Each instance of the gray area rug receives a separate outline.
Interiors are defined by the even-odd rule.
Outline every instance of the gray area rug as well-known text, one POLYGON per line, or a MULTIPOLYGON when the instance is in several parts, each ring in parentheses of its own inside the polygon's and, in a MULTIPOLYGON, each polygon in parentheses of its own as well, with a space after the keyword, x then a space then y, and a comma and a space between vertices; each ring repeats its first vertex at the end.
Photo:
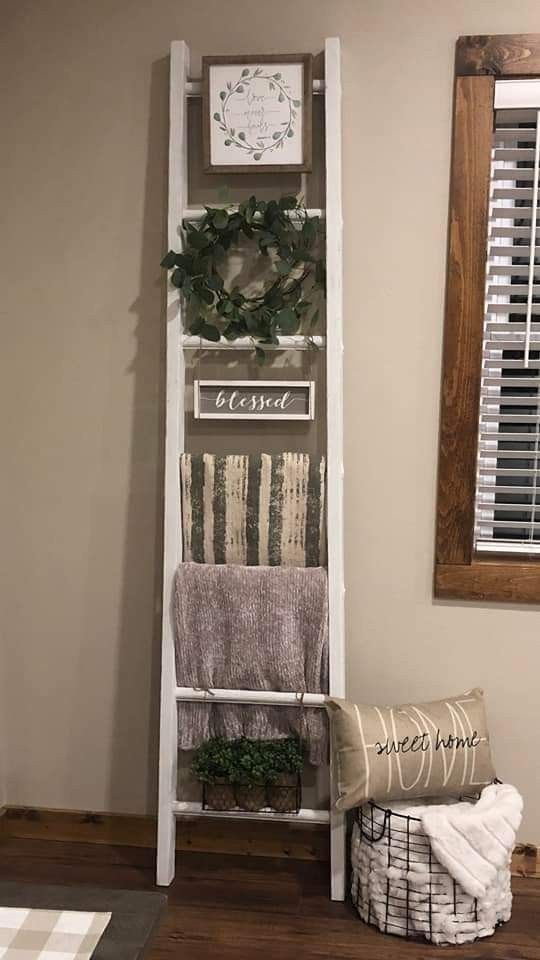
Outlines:
POLYGON ((112 912, 111 919, 93 954, 92 960, 140 960, 167 904, 167 898, 164 894, 153 892, 103 889, 81 886, 49 885, 1 881, 0 886, 0 907, 22 907, 38 909, 112 912))

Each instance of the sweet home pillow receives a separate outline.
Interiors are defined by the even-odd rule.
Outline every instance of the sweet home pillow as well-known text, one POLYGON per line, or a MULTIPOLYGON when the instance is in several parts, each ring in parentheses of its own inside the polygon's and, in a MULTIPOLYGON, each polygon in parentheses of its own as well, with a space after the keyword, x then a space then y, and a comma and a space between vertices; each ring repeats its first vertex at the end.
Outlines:
POLYGON ((482 689, 476 688, 459 696, 434 702, 387 707, 357 705, 341 699, 328 698, 327 707, 331 723, 331 736, 337 809, 344 810, 361 805, 368 800, 407 799, 430 796, 456 796, 480 789, 495 778, 491 756, 482 689))

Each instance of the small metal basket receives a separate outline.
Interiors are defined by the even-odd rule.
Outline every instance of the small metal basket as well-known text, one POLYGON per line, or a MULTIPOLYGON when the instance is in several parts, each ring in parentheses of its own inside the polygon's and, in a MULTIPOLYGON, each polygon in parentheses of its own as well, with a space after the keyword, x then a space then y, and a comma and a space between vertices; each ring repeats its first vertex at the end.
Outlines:
POLYGON ((291 777, 291 783, 271 783, 258 785, 251 787, 226 782, 211 784, 202 783, 202 805, 204 810, 228 811, 226 810, 267 811, 297 814, 301 808, 302 798, 302 787, 300 774, 291 777))

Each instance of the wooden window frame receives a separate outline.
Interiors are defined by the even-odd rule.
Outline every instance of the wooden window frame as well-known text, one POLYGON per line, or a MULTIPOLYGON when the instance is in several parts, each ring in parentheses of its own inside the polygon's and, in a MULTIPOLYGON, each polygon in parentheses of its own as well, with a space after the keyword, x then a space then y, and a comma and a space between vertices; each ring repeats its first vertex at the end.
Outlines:
POLYGON ((479 556, 474 553, 474 514, 486 270, 490 172, 494 110, 495 78, 531 78, 540 76, 540 39, 539 35, 463 36, 457 41, 452 157, 450 187, 448 256, 441 399, 437 518, 434 589, 436 598, 491 601, 540 603, 540 559, 479 556))

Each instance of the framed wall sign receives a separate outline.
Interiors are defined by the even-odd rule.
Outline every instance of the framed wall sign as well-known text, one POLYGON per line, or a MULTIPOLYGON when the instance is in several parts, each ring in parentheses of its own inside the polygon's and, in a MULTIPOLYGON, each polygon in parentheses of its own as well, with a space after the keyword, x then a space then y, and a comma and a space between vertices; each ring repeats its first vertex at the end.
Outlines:
POLYGON ((314 381, 292 381, 202 380, 194 380, 194 415, 196 419, 287 420, 314 420, 314 381))
POLYGON ((291 55, 203 57, 203 151, 206 172, 231 173, 258 170, 264 172, 296 171, 308 173, 311 169, 312 139, 312 54, 291 55))

